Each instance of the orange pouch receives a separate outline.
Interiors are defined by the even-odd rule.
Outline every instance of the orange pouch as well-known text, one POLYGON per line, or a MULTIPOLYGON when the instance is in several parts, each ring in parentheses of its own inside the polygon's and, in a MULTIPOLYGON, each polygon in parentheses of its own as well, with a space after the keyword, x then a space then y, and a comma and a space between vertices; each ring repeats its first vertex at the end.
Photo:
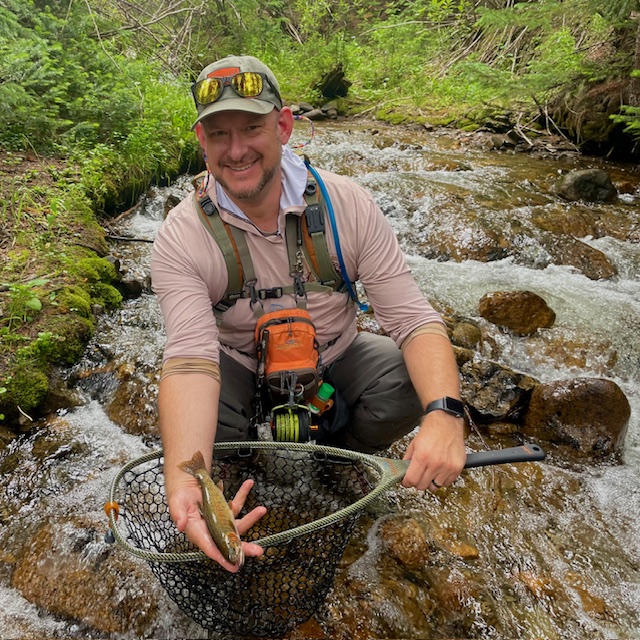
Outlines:
POLYGON ((256 325, 255 334, 259 367, 264 366, 265 381, 274 400, 283 400, 288 397, 291 381, 295 379, 296 393, 296 400, 308 399, 314 395, 318 387, 319 377, 318 367, 319 353, 315 327, 307 311, 303 309, 295 308, 293 309, 281 309, 267 313, 260 317, 256 325))

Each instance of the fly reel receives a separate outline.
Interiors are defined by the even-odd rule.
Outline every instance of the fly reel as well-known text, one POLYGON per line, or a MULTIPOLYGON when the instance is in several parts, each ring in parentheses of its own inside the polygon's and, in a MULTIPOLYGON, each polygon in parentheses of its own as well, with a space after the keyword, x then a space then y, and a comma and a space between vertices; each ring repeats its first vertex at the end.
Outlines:
POLYGON ((311 422, 312 414, 308 406, 297 404, 288 403, 276 406, 271 411, 271 417, 270 422, 271 430, 274 441, 279 442, 308 442, 316 437, 319 427, 311 422))

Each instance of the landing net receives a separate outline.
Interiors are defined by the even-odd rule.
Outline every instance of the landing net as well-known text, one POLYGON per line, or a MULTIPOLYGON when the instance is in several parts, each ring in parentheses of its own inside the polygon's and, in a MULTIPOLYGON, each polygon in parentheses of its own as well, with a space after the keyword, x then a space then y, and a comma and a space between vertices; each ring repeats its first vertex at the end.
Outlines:
POLYGON ((226 497, 233 497, 244 480, 252 477, 255 482, 242 513, 262 504, 268 508, 267 514, 243 536, 243 540, 260 544, 266 550, 261 558, 248 557, 243 568, 236 574, 228 573, 191 544, 172 522, 165 499, 162 452, 151 453, 128 464, 119 473, 112 484, 110 500, 119 504, 121 518, 117 522, 115 510, 108 512, 112 530, 117 542, 133 555, 145 559, 168 594, 184 612, 206 629, 222 634, 269 637, 281 636, 313 615, 322 604, 332 584, 334 574, 361 511, 405 474, 408 463, 318 445, 299 443, 250 442, 217 444, 215 457, 211 477, 223 480, 226 497))

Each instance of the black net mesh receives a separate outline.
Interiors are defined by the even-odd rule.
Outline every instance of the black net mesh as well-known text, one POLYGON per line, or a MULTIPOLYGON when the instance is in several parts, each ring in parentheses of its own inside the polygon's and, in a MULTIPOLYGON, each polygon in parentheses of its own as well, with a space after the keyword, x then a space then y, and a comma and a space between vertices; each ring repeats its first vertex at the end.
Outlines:
MULTIPOLYGON (((249 557, 238 574, 231 574, 209 560, 174 563, 149 561, 150 567, 169 595, 184 612, 206 629, 222 634, 269 637, 281 636, 310 617, 319 608, 331 586, 335 570, 358 518, 356 514, 278 545, 265 548, 265 554, 259 558, 249 557)), ((309 452, 278 450, 249 452, 214 461, 211 477, 223 479, 226 496, 232 497, 245 479, 254 478, 255 484, 245 506, 246 512, 259 505, 267 506, 268 512, 242 539, 254 541, 330 515, 367 495, 377 480, 371 468, 358 461, 320 456, 309 452)), ((162 463, 161 459, 128 471, 124 477, 123 517, 132 543, 138 548, 163 553, 193 552, 195 548, 175 527, 170 518, 164 495, 162 463)))

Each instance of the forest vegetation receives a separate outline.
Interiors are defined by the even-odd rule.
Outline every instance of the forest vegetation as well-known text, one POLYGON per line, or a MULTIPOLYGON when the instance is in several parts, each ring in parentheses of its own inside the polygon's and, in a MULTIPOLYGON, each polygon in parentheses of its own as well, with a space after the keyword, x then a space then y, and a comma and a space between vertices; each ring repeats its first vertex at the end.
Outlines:
POLYGON ((201 164, 191 125, 195 114, 189 87, 200 70, 214 59, 233 53, 256 55, 270 65, 279 79, 285 101, 320 105, 335 96, 322 95, 322 80, 330 71, 341 70, 350 84, 347 94, 336 97, 340 113, 407 123, 429 123, 473 130, 481 127, 558 132, 589 152, 609 153, 622 147, 631 155, 640 130, 640 0, 246 0, 0 0, 0 423, 17 428, 45 409, 53 366, 75 363, 94 329, 96 310, 118 307, 122 299, 114 267, 107 259, 104 225, 108 218, 130 207, 151 183, 161 183, 201 164))

